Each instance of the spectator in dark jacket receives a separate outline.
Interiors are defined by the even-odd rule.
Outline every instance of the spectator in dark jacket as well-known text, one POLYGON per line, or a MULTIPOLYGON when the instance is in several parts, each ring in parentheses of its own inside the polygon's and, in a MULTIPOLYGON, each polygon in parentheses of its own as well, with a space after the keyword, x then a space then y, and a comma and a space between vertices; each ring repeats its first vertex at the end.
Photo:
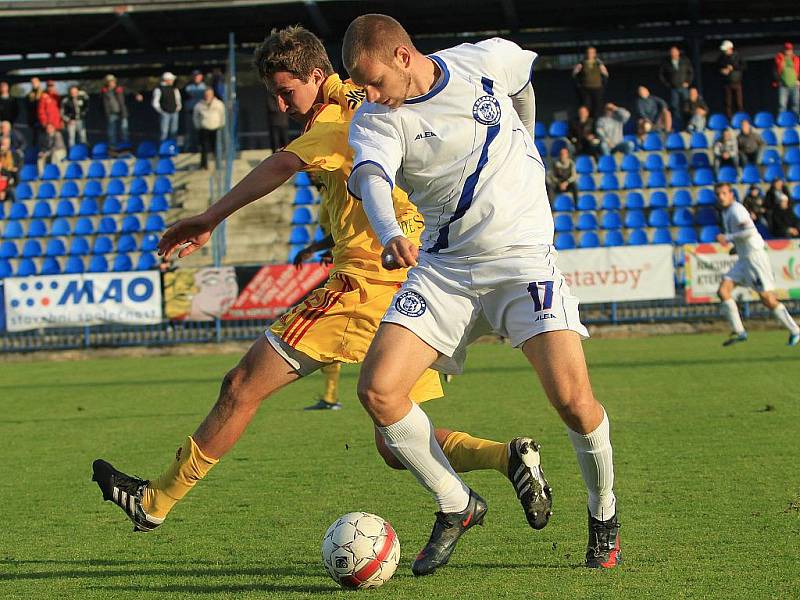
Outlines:
POLYGON ((105 78, 105 85, 101 90, 105 115, 107 120, 107 130, 108 142, 111 147, 116 147, 119 141, 124 145, 129 144, 128 129, 128 112, 126 102, 124 89, 118 85, 114 75, 109 74, 105 78), (119 137, 116 135, 119 127, 119 137))
POLYGON ((696 88, 692 86, 689 90, 688 100, 683 104, 683 112, 684 122, 687 123, 686 130, 692 132, 701 132, 705 130, 709 107, 696 88))
POLYGON ((741 131, 737 139, 740 165, 751 164, 757 165, 761 152, 766 144, 761 135, 752 128, 749 121, 745 120, 741 124, 741 131))
POLYGON ((78 143, 87 144, 87 138, 85 120, 89 106, 89 96, 77 86, 74 85, 69 88, 69 94, 61 100, 61 115, 66 126, 68 138, 68 143, 70 147, 74 146, 77 138, 78 143))
POLYGON ((744 109, 742 85, 743 73, 745 69, 745 63, 734 49, 733 43, 729 40, 724 40, 720 46, 720 54, 717 61, 717 65, 722 78, 725 107, 725 113, 730 120, 734 113, 743 111, 744 109))
POLYGON ((551 204, 557 195, 563 193, 569 193, 573 196, 573 200, 577 202, 577 185, 576 187, 577 176, 575 163, 572 159, 568 149, 565 147, 560 150, 558 158, 552 163, 552 168, 548 170, 546 178, 548 194, 551 204))
POLYGON ((597 155, 601 153, 600 148, 600 140, 595 132, 595 120, 590 116, 589 109, 585 106, 579 106, 576 117, 571 121, 568 136, 568 140, 572 146, 573 152, 577 155, 597 155))
POLYGON ((676 131, 684 128, 682 118, 683 104, 689 99, 689 88, 694 78, 694 71, 691 63, 680 51, 677 46, 672 46, 669 51, 669 55, 662 64, 659 71, 659 78, 662 83, 669 91, 669 104, 675 124, 676 131))
POLYGON ((591 46, 586 49, 585 58, 574 66, 572 76, 576 83, 580 104, 588 107, 593 118, 598 119, 603 114, 604 89, 609 76, 608 70, 601 60, 597 57, 596 48, 591 46))
POLYGON ((763 196, 759 187, 752 184, 742 202, 743 206, 747 209, 750 214, 751 219, 761 228, 768 230, 769 226, 766 209, 763 196))
POLYGON ((764 203, 765 207, 768 212, 773 210, 778 204, 780 196, 789 194, 783 179, 775 179, 771 184, 766 194, 765 193, 764 203))
POLYGON ((780 193, 776 198, 776 205, 769 214, 770 232, 773 236, 780 239, 800 237, 800 221, 791 208, 788 195, 785 193, 780 193))
POLYGON ((776 54, 774 61, 775 65, 775 79, 774 86, 778 88, 778 97, 779 111, 782 112, 788 109, 796 114, 800 112, 800 57, 794 54, 793 49, 793 45, 789 42, 785 42, 783 52, 776 54))
POLYGON ((641 136, 653 130, 668 132, 672 130, 672 119, 666 103, 663 99, 650 94, 649 89, 644 86, 639 86, 638 91, 638 96, 635 106, 638 117, 638 134, 641 136))
POLYGON ((182 108, 182 103, 180 91, 175 86, 175 75, 170 72, 165 72, 162 76, 160 84, 153 91, 151 104, 155 111, 159 114, 160 124, 160 141, 164 141, 168 139, 175 139, 178 133, 179 121, 179 114, 182 108))
POLYGON ((10 95, 9 84, 5 81, 0 81, 0 121, 7 121, 13 124, 17 120, 19 112, 19 106, 16 98, 10 95))
POLYGON ((30 81, 31 85, 31 90, 25 95, 25 103, 27 123, 31 132, 32 144, 34 147, 38 147, 38 142, 42 129, 38 114, 38 106, 43 92, 41 88, 41 80, 37 77, 32 77, 30 81))

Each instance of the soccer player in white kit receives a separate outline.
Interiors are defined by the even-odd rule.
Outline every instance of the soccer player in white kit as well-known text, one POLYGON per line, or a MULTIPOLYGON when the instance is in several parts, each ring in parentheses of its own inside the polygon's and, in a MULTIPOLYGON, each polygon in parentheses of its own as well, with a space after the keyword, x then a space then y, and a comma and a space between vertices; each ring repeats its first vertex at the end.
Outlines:
POLYGON ((764 305, 771 310, 778 321, 790 331, 788 346, 796 346, 800 341, 800 328, 792 318, 785 306, 777 300, 774 291, 775 286, 774 277, 764 241, 751 218, 747 209, 734 198, 730 185, 726 183, 718 183, 714 186, 718 206, 722 211, 724 233, 717 234, 717 242, 724 246, 734 244, 738 259, 731 269, 724 275, 718 290, 722 312, 730 324, 732 333, 722 346, 728 346, 747 340, 747 334, 743 326, 736 302, 731 296, 735 285, 745 286, 757 292, 764 305))
POLYGON ((530 82, 535 54, 501 38, 462 45, 426 56, 418 52, 398 21, 383 15, 365 15, 351 22, 343 41, 343 61, 354 82, 364 87, 368 98, 351 123, 350 142, 356 154, 349 185, 352 194, 361 199, 372 226, 384 246, 383 261, 413 268, 389 308, 367 354, 358 387, 359 397, 391 450, 435 498, 439 508, 431 536, 411 568, 416 575, 427 575, 448 561, 461 534, 483 520, 487 503, 458 478, 435 442, 428 417, 408 400, 408 390, 420 373, 431 366, 445 373, 460 373, 469 341, 489 330, 503 336, 524 353, 537 372, 545 392, 567 426, 588 491, 589 531, 586 566, 614 568, 621 561, 608 417, 592 393, 580 340, 589 334, 579 320, 578 306, 556 265, 552 220, 545 188, 545 168, 532 140, 534 100, 530 82), (394 216, 390 191, 394 184, 404 188, 425 219, 422 252, 403 236, 394 216))

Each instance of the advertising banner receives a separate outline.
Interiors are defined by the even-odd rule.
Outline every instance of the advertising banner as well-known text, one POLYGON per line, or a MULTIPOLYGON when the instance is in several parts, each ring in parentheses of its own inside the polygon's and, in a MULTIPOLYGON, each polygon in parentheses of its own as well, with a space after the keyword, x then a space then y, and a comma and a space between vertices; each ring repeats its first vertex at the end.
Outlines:
POLYGON ((619 301, 646 300, 673 298, 675 294, 672 246, 667 245, 620 247, 569 250, 559 252, 557 263, 564 276, 571 291, 582 303, 593 303, 619 301))
MULTIPOLYGON (((738 261, 738 256, 730 253, 732 246, 726 247, 715 244, 684 245, 685 260, 686 296, 687 303, 701 303, 718 302, 717 290, 723 276, 738 261)), ((800 299, 800 240, 772 240, 767 242, 767 250, 775 279, 775 293, 779 299, 800 299)), ((735 297, 742 300, 758 300, 758 294, 746 288, 736 287, 734 291, 735 297)))
POLYGON ((317 264, 302 264, 300 270, 289 264, 258 267, 230 267, 187 269, 180 269, 164 274, 165 313, 167 318, 174 320, 204 321, 219 318, 226 320, 273 319, 298 302, 328 278, 329 267, 317 264))
POLYGON ((59 327, 93 325, 107 323, 154 324, 162 321, 161 289, 158 272, 128 272, 45 276, 4 279, 4 305, 6 316, 6 327, 8 331, 21 331, 47 327, 59 327))

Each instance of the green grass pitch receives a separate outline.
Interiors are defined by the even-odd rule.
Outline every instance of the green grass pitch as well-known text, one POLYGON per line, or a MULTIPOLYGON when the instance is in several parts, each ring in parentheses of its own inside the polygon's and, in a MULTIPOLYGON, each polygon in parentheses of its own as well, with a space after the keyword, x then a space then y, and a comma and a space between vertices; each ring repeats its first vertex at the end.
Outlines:
POLYGON ((501 440, 526 433, 542 443, 543 466, 554 489, 555 514, 547 528, 537 533, 527 527, 510 484, 496 472, 469 473, 464 477, 490 504, 485 526, 465 535, 450 564, 432 577, 414 579, 409 564, 426 539, 433 521, 434 504, 409 474, 388 470, 374 451, 371 425, 354 396, 358 368, 344 368, 341 388, 344 411, 306 414, 302 410, 322 388, 318 375, 292 385, 265 403, 243 439, 152 534, 135 534, 120 510, 102 499, 91 477, 91 460, 102 456, 124 470, 145 477, 156 475, 214 402, 222 374, 239 359, 233 355, 95 359, 73 362, 4 363, 0 368, 0 437, 3 453, 0 463, 0 598, 319 598, 348 596, 327 577, 320 560, 321 536, 338 515, 354 510, 372 511, 392 522, 400 538, 403 556, 396 576, 380 590, 359 593, 382 598, 799 598, 800 590, 800 348, 786 348, 783 332, 755 332, 747 343, 723 350, 721 334, 588 341, 585 346, 595 391, 611 416, 625 564, 611 573, 582 569, 586 538, 585 493, 568 437, 521 353, 501 344, 472 347, 466 373, 446 387, 447 397, 424 406, 435 424, 501 440))

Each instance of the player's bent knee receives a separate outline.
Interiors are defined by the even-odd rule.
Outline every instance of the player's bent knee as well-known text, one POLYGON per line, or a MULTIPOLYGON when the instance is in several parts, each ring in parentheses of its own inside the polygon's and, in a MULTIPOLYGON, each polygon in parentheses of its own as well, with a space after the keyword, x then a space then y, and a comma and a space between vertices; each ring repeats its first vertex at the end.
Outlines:
POLYGON ((248 384, 248 377, 245 369, 239 365, 227 372, 223 379, 220 394, 220 402, 224 402, 233 406, 239 405, 243 405, 260 402, 261 398, 259 395, 252 393, 248 384))

